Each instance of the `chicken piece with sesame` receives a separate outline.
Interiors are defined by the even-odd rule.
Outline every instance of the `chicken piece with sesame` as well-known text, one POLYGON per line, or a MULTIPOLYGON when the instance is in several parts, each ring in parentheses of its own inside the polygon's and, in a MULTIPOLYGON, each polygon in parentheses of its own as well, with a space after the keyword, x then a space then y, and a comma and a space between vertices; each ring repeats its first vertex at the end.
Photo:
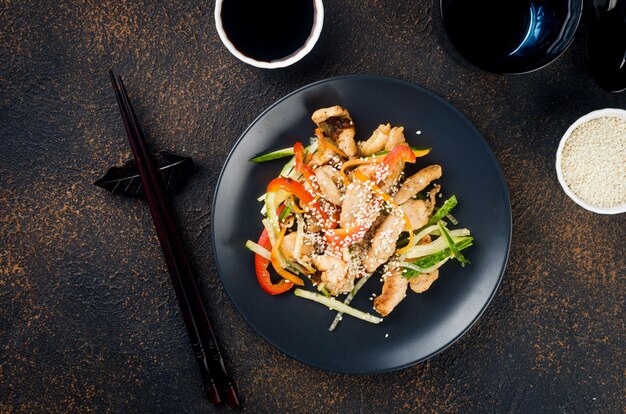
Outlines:
POLYGON ((401 204, 405 202, 427 187, 434 180, 439 179, 442 175, 442 170, 441 166, 435 164, 424 168, 406 179, 398 191, 394 196, 394 201, 399 204, 401 204))
POLYGON ((353 157, 357 155, 357 147, 354 139, 355 133, 355 129, 354 124, 347 109, 337 105, 332 107, 318 109, 313 114, 311 118, 316 125, 321 129, 323 133, 336 143, 338 148, 342 151, 349 157, 353 157))
POLYGON ((406 140, 403 133, 404 129, 403 127, 394 127, 392 128, 390 124, 380 124, 368 140, 358 143, 360 156, 368 156, 384 150, 389 151, 395 146, 406 143, 406 140))
POLYGON ((336 205, 341 206, 343 202, 343 197, 336 183, 339 181, 339 172, 330 165, 325 165, 314 170, 321 193, 324 198, 336 205))
POLYGON ((358 143, 359 150, 360 156, 368 156, 383 150, 387 141, 391 128, 390 124, 382 124, 374 131, 369 139, 358 143))
POLYGON ((409 280, 409 284, 412 291, 419 294, 424 292, 429 289, 432 284, 439 276, 439 270, 437 269, 433 271, 428 273, 423 273, 413 277, 409 280))
POLYGON ((354 287, 354 279, 348 272, 348 265, 341 259, 337 257, 329 255, 314 255, 312 259, 313 264, 318 270, 322 272, 321 277, 322 282, 331 295, 336 296, 340 294, 349 292, 354 287))
POLYGON ((370 272, 374 271, 381 265, 387 262, 390 257, 394 254, 396 247, 396 243, 402 231, 407 230, 404 215, 408 218, 412 229, 418 229, 427 224, 433 210, 429 201, 419 200, 410 200, 394 210, 385 219, 376 230, 367 254, 363 260, 363 265, 366 270, 370 272))
POLYGON ((342 203, 342 209, 340 213, 340 224, 341 228, 348 229, 358 227, 369 228, 379 215, 381 203, 380 198, 374 194, 366 184, 356 180, 348 185, 342 203))
POLYGON ((303 240, 299 252, 296 252, 297 233, 293 232, 285 235, 280 245, 280 250, 286 260, 290 261, 294 261, 298 259, 304 258, 308 262, 313 251, 313 247, 308 240, 303 240))
POLYGON ((369 272, 374 272, 379 266, 387 261, 393 254, 396 248, 396 242, 404 226, 404 220, 402 211, 394 210, 389 214, 376 230, 367 254, 363 260, 363 267, 369 272))
POLYGON ((383 275, 384 281, 381 295, 374 300, 374 308, 378 313, 384 317, 391 313, 396 306, 405 298, 408 285, 408 280, 402 276, 402 270, 399 268, 394 268, 383 275))

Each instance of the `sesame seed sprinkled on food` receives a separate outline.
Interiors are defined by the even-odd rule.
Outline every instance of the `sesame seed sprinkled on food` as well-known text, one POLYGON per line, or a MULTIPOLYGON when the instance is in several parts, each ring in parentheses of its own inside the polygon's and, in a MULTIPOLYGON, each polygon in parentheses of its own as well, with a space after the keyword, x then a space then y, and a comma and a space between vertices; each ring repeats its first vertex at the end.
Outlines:
POLYGON ((318 127, 308 147, 301 143, 295 143, 286 175, 281 175, 270 183, 264 196, 263 223, 265 230, 258 243, 250 241, 245 245, 256 254, 255 262, 258 282, 268 294, 281 294, 309 279, 318 294, 305 289, 295 289, 295 295, 323 304, 338 313, 329 330, 333 330, 344 313, 374 323, 380 323, 382 319, 348 305, 359 289, 371 278, 383 283, 382 292, 372 294, 368 299, 373 302, 373 309, 382 316, 387 316, 406 295, 408 284, 414 292, 413 281, 418 281, 428 274, 438 274, 437 268, 456 255, 463 265, 467 262, 458 251, 470 246, 473 240, 468 229, 447 229, 450 224, 437 224, 441 219, 454 221, 448 213, 457 202, 454 196, 439 207, 435 206, 437 192, 441 198, 440 186, 435 183, 429 193, 423 193, 431 183, 441 177, 441 166, 431 165, 414 174, 407 167, 428 152, 410 148, 401 126, 380 125, 369 140, 358 143, 354 142, 355 128, 347 110, 340 106, 318 109, 311 118, 318 127), (269 276, 270 268, 290 282, 285 286, 273 283, 269 276), (260 266, 259 257, 272 264, 271 268, 260 266), (423 171, 440 171, 426 176, 423 171))

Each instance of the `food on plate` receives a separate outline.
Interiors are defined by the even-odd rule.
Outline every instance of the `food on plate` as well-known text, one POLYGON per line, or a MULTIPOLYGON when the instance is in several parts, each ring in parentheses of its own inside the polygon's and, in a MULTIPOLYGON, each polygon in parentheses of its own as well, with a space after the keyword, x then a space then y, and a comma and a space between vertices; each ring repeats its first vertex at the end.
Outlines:
POLYGON ((317 109, 311 117, 317 127, 308 147, 297 141, 293 147, 267 153, 250 159, 259 162, 292 156, 279 175, 268 184, 266 193, 258 199, 263 202, 263 231, 257 243, 249 240, 245 245, 255 253, 257 280, 264 291, 273 295, 284 293, 295 285, 304 286, 307 280, 319 293, 297 288, 295 292, 297 296, 315 301, 339 312, 329 330, 334 330, 344 313, 377 324, 381 318, 348 306, 355 295, 374 273, 380 272, 383 282, 382 291, 373 301, 374 310, 383 317, 388 315, 406 298, 409 287, 415 293, 425 293, 439 276, 439 268, 451 259, 457 259, 463 266, 469 262, 460 251, 472 245, 473 240, 468 229, 450 229, 450 224, 458 224, 450 212, 457 204, 456 196, 451 196, 440 207, 435 204, 441 194, 441 186, 435 183, 443 174, 441 166, 434 164, 425 166, 410 174, 408 166, 429 153, 431 149, 410 147, 404 135, 404 127, 381 123, 366 142, 355 142, 356 129, 348 110, 340 106, 317 109), (272 281, 268 268, 270 264, 281 279, 276 282, 272 281), (334 297, 347 295, 342 302, 334 297))

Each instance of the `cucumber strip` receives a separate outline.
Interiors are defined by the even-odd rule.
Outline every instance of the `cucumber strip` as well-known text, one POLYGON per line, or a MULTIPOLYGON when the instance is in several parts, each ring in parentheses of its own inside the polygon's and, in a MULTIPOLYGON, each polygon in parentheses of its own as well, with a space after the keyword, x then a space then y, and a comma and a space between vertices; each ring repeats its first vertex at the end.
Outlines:
POLYGON ((319 290, 325 297, 330 298, 331 296, 330 294, 323 284, 320 284, 318 288, 319 290))
POLYGON ((294 155, 294 151, 293 147, 289 147, 291 148, 286 148, 261 154, 258 155, 249 159, 249 161, 258 163, 260 162, 264 162, 282 158, 294 155))
MULTIPOLYGON (((363 276, 350 292, 343 302, 345 305, 349 305, 357 293, 364 285, 371 276, 372 274, 371 272, 369 275, 363 276)), ((338 312, 330 326, 328 330, 332 331, 336 328, 338 324, 342 319, 343 314, 342 312, 338 312)))
MULTIPOLYGON (((428 150, 432 150, 431 149, 430 147, 414 147, 412 146, 410 147, 413 152, 419 152, 428 150)), ((380 151, 370 155, 367 157, 365 158, 378 156, 382 155, 385 155, 389 153, 389 151, 385 150, 384 151, 380 151)))
MULTIPOLYGON (((415 266, 416 266, 422 269, 427 269, 435 265, 443 260, 452 256, 451 248, 447 248, 436 253, 423 257, 411 262, 415 266)), ((455 246, 459 251, 471 246, 473 243, 473 237, 468 237, 455 244, 455 246)), ((410 278, 415 276, 421 272, 410 270, 406 273, 403 273, 403 277, 410 278)))
POLYGON ((271 255, 270 251, 269 251, 256 243, 250 240, 248 240, 245 245, 246 248, 268 260, 271 260, 271 255))
POLYGON ((427 235, 432 234, 436 231, 438 232, 439 230, 437 226, 435 225, 431 225, 424 228, 415 234, 413 240, 413 246, 417 245, 417 244, 421 239, 427 235))
POLYGON ((304 240, 304 221, 300 214, 296 214, 297 228, 296 239, 294 247, 294 253, 293 253, 295 260, 300 259, 301 254, 301 250, 304 240))
POLYGON ((321 294, 315 293, 298 288, 293 292, 296 296, 316 302, 334 310, 341 312, 362 320, 375 324, 380 323, 383 319, 351 307, 333 298, 327 298, 321 294))
MULTIPOLYGON (((408 249, 405 256, 410 259, 413 259, 430 255, 449 247, 446 238, 440 237, 430 243, 414 246, 408 249)), ((470 236, 469 230, 465 229, 451 230, 449 233, 455 243, 462 241, 466 237, 470 236)))
POLYGON ((278 215, 276 211, 281 203, 285 200, 288 195, 287 191, 279 190, 280 191, 267 193, 266 200, 265 199, 267 217, 274 228, 274 233, 278 234, 280 230, 279 219, 278 215))
POLYGON ((279 175, 285 177, 289 177, 292 173, 294 171, 295 157, 292 157, 283 167, 279 175))
POLYGON ((430 225, 436 224, 452 210, 458 203, 458 201, 455 195, 453 195, 448 199, 447 199, 438 211, 433 215, 429 221, 430 225))
POLYGON ((458 225, 458 220, 451 214, 447 214, 446 217, 453 225, 458 225))
POLYGON ((292 261, 287 261, 287 263, 288 267, 289 267, 302 275, 306 277, 308 277, 307 273, 306 272, 301 265, 297 263, 292 261))
POLYGON ((417 272, 414 276, 416 276, 422 273, 428 273, 433 272, 438 269, 446 263, 451 257, 447 257, 436 264, 430 267, 420 267, 416 266, 412 263, 407 262, 403 262, 399 264, 400 267, 404 267, 406 269, 413 270, 417 272))
POLYGON ((270 243, 272 247, 276 245, 276 240, 277 242, 276 236, 276 232, 275 234, 274 228, 268 218, 262 220, 262 224, 263 224, 268 234, 269 240, 270 238, 270 243))
MULTIPOLYGON (((278 218, 276 214, 276 206, 275 202, 276 192, 267 193, 265 200, 266 214, 269 221, 272 226, 274 234, 277 234, 279 226, 278 223, 278 218)), ((271 244, 274 246, 274 243, 271 244)))
POLYGON ((430 273, 437 269, 447 262, 450 258, 451 257, 446 257, 446 258, 442 260, 433 266, 426 268, 419 267, 409 262, 403 262, 399 263, 399 267, 401 267, 415 271, 419 274, 426 273, 430 273))
POLYGON ((460 252, 457 248, 455 243, 452 238, 450 234, 442 224, 440 221, 438 225, 444 237, 448 244, 451 251, 454 256, 461 264, 464 268, 465 265, 470 263, 460 252))
POLYGON ((266 212, 267 210, 265 201, 267 196, 267 193, 265 193, 263 194, 257 198, 257 201, 262 202, 263 204, 261 209, 260 212, 262 216, 267 216, 266 212))
POLYGON ((283 210, 279 216, 279 221, 283 221, 284 219, 288 217, 292 210, 291 206, 286 206, 283 210))

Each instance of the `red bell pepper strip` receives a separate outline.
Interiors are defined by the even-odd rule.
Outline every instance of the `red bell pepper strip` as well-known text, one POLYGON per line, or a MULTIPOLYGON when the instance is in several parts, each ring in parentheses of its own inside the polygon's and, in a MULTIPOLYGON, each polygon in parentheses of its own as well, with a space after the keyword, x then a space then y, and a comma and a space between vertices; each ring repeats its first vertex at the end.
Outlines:
MULTIPOLYGON (((293 287, 293 283, 283 279, 279 282, 275 284, 271 281, 270 274, 267 268, 270 262, 270 261, 255 253, 255 265, 257 280, 261 288, 267 293, 273 295, 277 295, 285 292, 289 290, 293 287)), ((272 249, 267 230, 264 230, 257 243, 268 250, 272 249)))
POLYGON ((282 190, 293 194, 302 201, 302 203, 315 211, 315 215, 322 226, 327 229, 330 228, 334 228, 337 224, 336 220, 331 220, 326 212, 321 207, 319 203, 305 188, 302 184, 297 181, 290 178, 282 177, 278 177, 270 182, 267 188, 267 192, 274 192, 282 190))
POLYGON ((316 176, 313 169, 304 163, 304 154, 305 150, 303 145, 299 141, 294 145, 295 163, 295 170, 303 175, 305 179, 309 184, 313 188, 317 190, 318 188, 317 184, 315 179, 311 178, 316 176))
POLYGON ((347 229, 340 228, 336 229, 330 229, 324 232, 324 236, 327 242, 333 247, 338 248, 348 247, 360 241, 368 230, 368 228, 364 226, 354 226, 353 228, 347 229))
POLYGON ((381 176, 383 171, 393 171, 396 167, 397 169, 400 162, 402 168, 405 162, 414 163, 416 162, 416 158, 415 154, 411 149, 411 148, 405 145, 397 145, 386 155, 382 162, 379 163, 377 171, 381 172, 376 176, 381 176))

